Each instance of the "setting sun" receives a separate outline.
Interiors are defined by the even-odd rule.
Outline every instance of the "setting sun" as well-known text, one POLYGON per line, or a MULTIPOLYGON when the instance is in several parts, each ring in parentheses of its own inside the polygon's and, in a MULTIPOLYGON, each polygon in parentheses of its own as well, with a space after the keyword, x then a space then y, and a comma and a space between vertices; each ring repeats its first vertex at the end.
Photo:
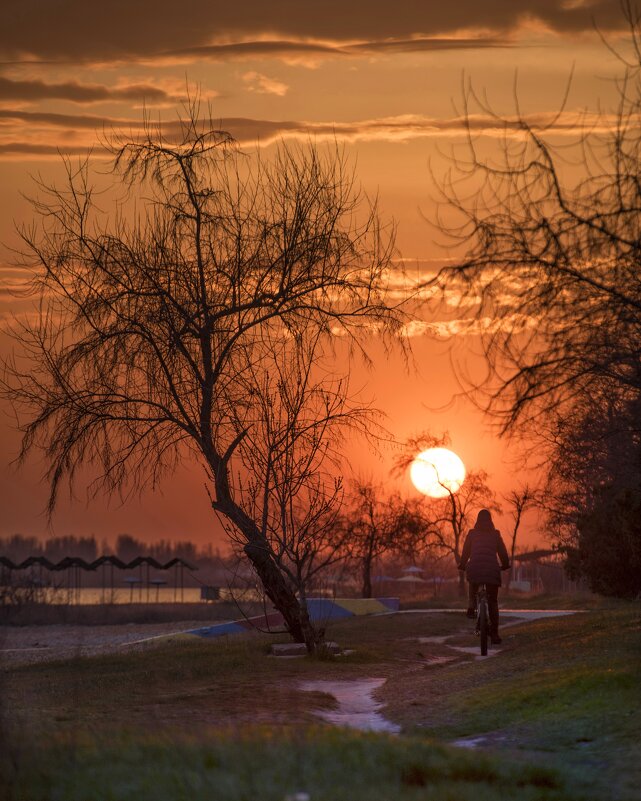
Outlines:
POLYGON ((461 459, 453 452, 444 448, 432 448, 420 453, 413 462, 410 468, 410 476, 414 485, 419 492, 434 498, 446 497, 450 492, 457 492, 465 479, 466 473, 465 467, 461 459))

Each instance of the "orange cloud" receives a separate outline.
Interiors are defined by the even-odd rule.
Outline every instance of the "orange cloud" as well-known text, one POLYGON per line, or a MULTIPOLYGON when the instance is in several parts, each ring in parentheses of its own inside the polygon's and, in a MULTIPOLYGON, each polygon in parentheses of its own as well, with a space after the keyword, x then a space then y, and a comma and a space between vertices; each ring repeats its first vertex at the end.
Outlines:
MULTIPOLYGON (((398 116, 348 122, 277 121, 234 117, 207 120, 204 124, 228 132, 241 144, 266 146, 282 139, 359 142, 363 141, 399 142, 427 138, 465 136, 470 129, 477 136, 496 138, 507 136, 520 139, 524 133, 517 119, 503 124, 491 115, 477 115, 469 117, 436 118, 423 115, 398 115, 398 116)), ((0 109, 0 156, 24 154, 46 156, 62 153, 84 155, 97 146, 110 131, 129 130, 134 138, 143 127, 142 121, 94 115, 69 115, 44 112, 31 112, 18 109, 0 109)), ((575 137, 586 125, 592 133, 613 131, 617 119, 607 115, 566 114, 561 115, 539 114, 527 118, 534 128, 545 129, 547 135, 575 137)), ((170 139, 179 132, 180 124, 176 119, 162 124, 163 133, 170 139)))
POLYGON ((266 94, 272 94, 281 97, 285 95, 289 88, 285 83, 251 70, 243 75, 243 81, 247 84, 250 91, 266 94))

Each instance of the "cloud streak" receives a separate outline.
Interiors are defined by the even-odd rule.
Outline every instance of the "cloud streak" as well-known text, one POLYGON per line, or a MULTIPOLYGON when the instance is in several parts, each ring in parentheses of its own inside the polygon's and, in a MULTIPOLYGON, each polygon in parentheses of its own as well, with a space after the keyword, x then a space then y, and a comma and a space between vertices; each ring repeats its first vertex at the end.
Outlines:
POLYGON ((394 38, 358 42, 291 40, 252 40, 227 43, 219 43, 167 51, 158 56, 159 60, 170 61, 206 60, 220 62, 224 61, 272 58, 312 65, 324 58, 340 58, 456 50, 503 48, 513 47, 515 43, 507 38, 484 36, 468 37, 418 37, 394 38))
MULTIPOLYGON (((400 115, 374 119, 349 122, 315 122, 288 120, 279 121, 237 117, 211 119, 205 123, 209 128, 227 131, 242 145, 268 145, 281 139, 359 142, 367 141, 398 142, 437 137, 460 137, 468 134, 468 127, 474 135, 494 138, 508 135, 519 139, 524 135, 517 120, 503 125, 492 116, 476 115, 466 121, 464 117, 436 118, 420 115, 400 115)), ((143 121, 95 115, 71 115, 0 108, 0 155, 54 155, 58 153, 86 155, 112 132, 126 131, 135 139, 144 128, 143 121)), ((532 127, 546 128, 546 135, 574 137, 587 125, 592 133, 613 131, 617 119, 604 115, 591 117, 567 113, 558 117, 542 114, 527 118, 532 127)), ((170 139, 179 135, 180 123, 175 120, 162 124, 163 134, 170 139)))
POLYGON ((171 94, 159 87, 147 84, 129 84, 111 87, 100 84, 89 84, 72 81, 57 83, 47 83, 41 80, 14 80, 0 75, 0 101, 19 101, 34 102, 51 99, 60 99, 82 104, 110 101, 144 102, 151 105, 181 102, 185 97, 171 94))
POLYGON ((610 0, 570 3, 565 0, 459 0, 454 3, 426 3, 422 0, 397 0, 392 10, 383 0, 325 0, 321 12, 318 4, 289 0, 280 0, 276 7, 261 0, 245 0, 241 3, 213 3, 209 0, 184 0, 178 9, 174 0, 112 0, 108 3, 88 3, 84 0, 62 0, 56 3, 44 3, 40 0, 23 0, 5 13, 0 28, 0 58, 10 62, 28 59, 85 62, 130 60, 159 57, 171 53, 195 56, 195 48, 217 47, 218 56, 228 57, 244 47, 256 57, 258 42, 264 41, 262 55, 283 55, 289 41, 299 54, 303 49, 320 55, 328 52, 320 42, 329 42, 330 52, 349 51, 381 52, 390 49, 442 46, 447 38, 474 35, 505 38, 532 21, 558 32, 592 31, 594 22, 604 31, 626 28, 619 4, 610 0))
POLYGON ((416 319, 406 324, 401 331, 401 335, 407 338, 415 338, 425 336, 445 341, 464 336, 477 336, 490 335, 497 332, 508 323, 515 331, 522 332, 535 328, 539 323, 537 319, 523 315, 515 314, 508 318, 482 317, 473 317, 444 320, 428 320, 416 319))
POLYGON ((285 83, 269 77, 260 73, 253 71, 243 74, 243 80, 247 85, 249 90, 257 93, 274 95, 282 97, 286 94, 289 88, 285 83))

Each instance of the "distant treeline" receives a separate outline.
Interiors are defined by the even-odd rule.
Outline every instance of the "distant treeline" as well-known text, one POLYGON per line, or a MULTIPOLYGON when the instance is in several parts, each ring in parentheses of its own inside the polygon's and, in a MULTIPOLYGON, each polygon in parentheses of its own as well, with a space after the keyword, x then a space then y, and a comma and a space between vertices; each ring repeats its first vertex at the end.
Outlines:
POLYGON ((144 542, 129 534, 120 534, 113 545, 106 540, 98 541, 94 536, 80 537, 71 535, 50 537, 42 540, 36 537, 16 534, 7 537, 0 537, 0 555, 7 557, 17 564, 31 556, 44 556, 55 564, 66 557, 79 557, 90 563, 102 555, 113 555, 127 563, 139 556, 150 556, 164 564, 177 557, 196 568, 197 582, 222 586, 227 583, 232 575, 237 576, 238 571, 235 557, 224 555, 210 545, 203 548, 188 540, 172 541, 162 539, 150 544, 144 542))

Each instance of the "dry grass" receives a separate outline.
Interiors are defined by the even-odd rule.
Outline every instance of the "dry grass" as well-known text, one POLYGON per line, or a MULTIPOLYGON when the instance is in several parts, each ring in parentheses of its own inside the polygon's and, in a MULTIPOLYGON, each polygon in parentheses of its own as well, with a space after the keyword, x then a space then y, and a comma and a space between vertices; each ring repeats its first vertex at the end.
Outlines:
MULTIPOLYGON (((209 745, 185 741, 193 734, 219 732, 224 742, 241 738, 254 723, 269 724, 272 739, 281 744, 304 734, 315 719, 314 710, 333 702, 325 695, 299 692, 300 680, 387 677, 389 682, 378 692, 387 716, 403 726, 404 736, 392 742, 422 743, 426 737, 446 741, 464 736, 485 735, 487 747, 509 766, 526 760, 555 766, 575 790, 560 790, 557 778, 528 784, 515 799, 587 798, 629 801, 641 782, 637 743, 641 741, 638 701, 641 618, 638 604, 610 604, 601 611, 507 627, 501 655, 482 661, 450 649, 449 644, 475 644, 463 614, 407 614, 351 619, 332 625, 329 636, 357 652, 330 661, 274 659, 267 654, 272 637, 256 634, 216 640, 175 641, 140 652, 82 658, 5 670, 2 676, 4 734, 9 743, 20 743, 26 731, 39 733, 42 742, 59 743, 61 737, 71 737, 75 744, 89 742, 89 752, 78 758, 80 775, 96 769, 96 750, 103 760, 115 760, 115 775, 121 768, 120 746, 109 751, 103 740, 119 743, 124 735, 134 743, 139 765, 145 765, 150 753, 164 754, 172 771, 180 771, 173 744, 189 763, 196 760, 203 787, 209 786, 209 774, 203 767, 209 745), (444 642, 418 643, 418 637, 449 638, 444 642), (452 662, 435 666, 434 657, 452 655, 452 662)), ((332 794, 318 777, 306 786, 321 788, 311 798, 466 798, 485 799, 512 798, 493 762, 485 762, 498 777, 446 791, 446 772, 422 786, 417 768, 400 767, 394 745, 380 747, 391 759, 387 797, 347 792, 348 772, 340 775, 344 795, 332 794)), ((364 741, 373 753, 389 738, 345 738, 342 748, 362 749, 364 741)), ((312 746, 300 758, 314 767, 320 771, 312 746)), ((296 773, 288 772, 280 784, 273 779, 280 793, 296 773)), ((62 746, 51 771, 68 758, 62 746)), ((473 765, 466 756, 458 756, 450 764, 473 765)), ((355 787, 365 788, 365 777, 354 774, 355 787)), ((259 754, 257 771, 270 771, 259 754)), ((17 766, 25 760, 18 752, 17 766)))

